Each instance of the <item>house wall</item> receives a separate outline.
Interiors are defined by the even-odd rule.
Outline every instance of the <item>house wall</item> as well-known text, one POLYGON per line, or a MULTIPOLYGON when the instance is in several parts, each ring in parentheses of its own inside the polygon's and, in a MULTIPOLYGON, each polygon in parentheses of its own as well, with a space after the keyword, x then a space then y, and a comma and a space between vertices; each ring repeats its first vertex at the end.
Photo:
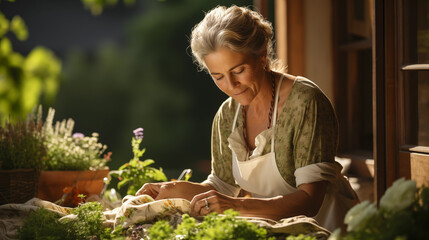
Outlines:
POLYGON ((331 0, 304 0, 304 22, 305 28, 304 32, 305 46, 305 58, 304 76, 315 82, 333 102, 333 67, 332 44, 332 26, 331 21, 332 9, 331 0))

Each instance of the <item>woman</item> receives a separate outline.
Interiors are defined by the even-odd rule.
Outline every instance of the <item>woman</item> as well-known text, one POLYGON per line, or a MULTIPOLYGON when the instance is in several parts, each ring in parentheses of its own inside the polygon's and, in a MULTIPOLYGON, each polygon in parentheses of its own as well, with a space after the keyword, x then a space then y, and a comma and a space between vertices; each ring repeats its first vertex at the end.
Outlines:
POLYGON ((205 215, 211 212, 222 212, 227 209, 233 208, 243 216, 263 217, 277 220, 298 215, 313 217, 329 231, 342 226, 345 212, 357 202, 356 195, 345 178, 340 174, 341 166, 334 160, 337 144, 337 120, 330 102, 320 89, 310 80, 281 72, 272 47, 272 25, 263 19, 260 14, 246 8, 234 6, 229 8, 217 7, 206 14, 205 18, 192 30, 191 46, 194 58, 200 68, 205 70, 210 74, 218 88, 230 97, 220 107, 214 119, 212 131, 212 172, 204 183, 177 182, 146 184, 136 194, 148 194, 157 199, 179 197, 191 200, 191 207, 193 215, 205 215), (240 190, 247 192, 249 196, 239 197, 240 190))

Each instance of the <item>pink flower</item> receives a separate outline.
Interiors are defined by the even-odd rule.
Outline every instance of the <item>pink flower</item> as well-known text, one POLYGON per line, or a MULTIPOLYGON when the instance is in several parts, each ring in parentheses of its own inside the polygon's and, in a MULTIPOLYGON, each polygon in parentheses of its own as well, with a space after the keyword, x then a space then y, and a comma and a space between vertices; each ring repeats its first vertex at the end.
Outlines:
POLYGON ((72 137, 75 138, 82 138, 86 136, 82 133, 77 132, 73 134, 72 137))
POLYGON ((143 128, 138 128, 133 131, 133 132, 135 136, 136 139, 143 139, 143 128))

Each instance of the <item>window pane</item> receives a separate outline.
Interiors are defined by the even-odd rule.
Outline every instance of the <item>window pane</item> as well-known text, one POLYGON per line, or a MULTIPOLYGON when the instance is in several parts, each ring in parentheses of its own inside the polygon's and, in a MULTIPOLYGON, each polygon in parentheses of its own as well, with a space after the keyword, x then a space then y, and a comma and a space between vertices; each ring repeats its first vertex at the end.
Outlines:
POLYGON ((420 64, 429 63, 429 0, 413 0, 407 1, 406 7, 405 16, 408 20, 408 24, 406 20, 404 26, 405 48, 405 64, 420 64))
POLYGON ((405 124, 406 122, 405 131, 406 135, 405 138, 406 144, 421 146, 429 146, 429 71, 420 71, 416 72, 407 72, 406 75, 407 75, 405 85, 405 124))
POLYGON ((429 0, 418 0, 417 7, 417 51, 418 63, 429 63, 429 0))
MULTIPOLYGON (((429 71, 406 71, 404 74, 404 101, 403 105, 405 126, 404 125, 405 144, 421 146, 429 146, 429 71)), ((404 43, 404 61, 402 64, 429 64, 429 0, 405 0, 404 3, 404 20, 403 31, 404 43)))

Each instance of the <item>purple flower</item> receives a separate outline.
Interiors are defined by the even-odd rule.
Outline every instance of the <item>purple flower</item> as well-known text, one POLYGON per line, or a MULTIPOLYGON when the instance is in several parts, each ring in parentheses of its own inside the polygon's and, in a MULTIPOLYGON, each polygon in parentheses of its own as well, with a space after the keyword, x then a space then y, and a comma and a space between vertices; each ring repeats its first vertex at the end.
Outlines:
POLYGON ((75 138, 82 138, 86 136, 82 133, 77 132, 73 134, 72 137, 75 138))
POLYGON ((133 132, 135 136, 136 139, 143 139, 143 128, 138 128, 133 131, 133 132))

